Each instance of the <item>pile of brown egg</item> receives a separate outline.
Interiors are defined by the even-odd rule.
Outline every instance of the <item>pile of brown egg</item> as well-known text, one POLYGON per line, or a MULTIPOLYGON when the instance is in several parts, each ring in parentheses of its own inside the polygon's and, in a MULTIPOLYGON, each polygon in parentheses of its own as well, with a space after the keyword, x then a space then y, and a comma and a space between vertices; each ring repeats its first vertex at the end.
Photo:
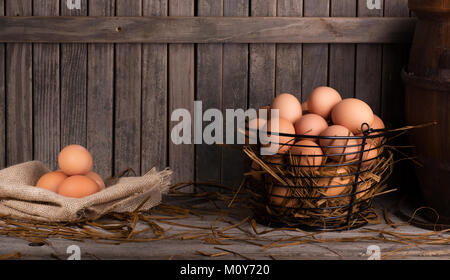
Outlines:
POLYGON ((82 198, 96 193, 105 189, 105 184, 100 175, 92 171, 93 159, 88 150, 82 146, 78 145, 69 145, 60 152, 58 158, 59 170, 47 173, 40 178, 36 184, 36 186, 59 194, 63 196, 74 198, 82 198))

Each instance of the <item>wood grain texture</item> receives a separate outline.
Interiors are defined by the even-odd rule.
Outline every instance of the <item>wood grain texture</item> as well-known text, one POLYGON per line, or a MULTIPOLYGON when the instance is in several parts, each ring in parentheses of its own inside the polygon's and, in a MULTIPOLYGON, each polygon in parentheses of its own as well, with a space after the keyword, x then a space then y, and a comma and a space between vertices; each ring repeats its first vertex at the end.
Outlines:
MULTIPOLYGON (((313 264, 311 260, 349 260, 365 262, 369 256, 366 252, 369 245, 378 245, 383 253, 383 259, 402 260, 448 260, 450 256, 450 251, 447 244, 435 244, 409 248, 403 244, 380 241, 379 231, 388 231, 394 235, 401 233, 402 237, 407 235, 411 236, 429 234, 430 232, 406 223, 395 215, 392 205, 397 205, 400 198, 388 199, 382 198, 375 200, 375 208, 380 210, 387 207, 390 218, 394 224, 402 224, 401 228, 393 229, 383 221, 377 224, 368 224, 364 227, 365 233, 360 229, 341 231, 328 231, 319 233, 315 240, 311 238, 311 233, 298 230, 275 230, 271 227, 257 224, 255 229, 259 232, 268 232, 263 235, 254 236, 252 228, 249 223, 244 223, 238 228, 231 228, 226 231, 227 235, 234 237, 223 246, 206 242, 202 238, 182 239, 175 236, 186 236, 186 231, 195 231, 191 235, 205 232, 198 229, 192 229, 191 226, 205 228, 216 227, 220 229, 229 227, 230 223, 236 224, 243 220, 249 209, 239 208, 232 212, 225 208, 220 210, 239 215, 229 215, 225 221, 215 208, 207 208, 206 202, 180 202, 169 198, 163 203, 190 209, 201 209, 206 213, 199 216, 190 215, 182 220, 175 219, 174 222, 185 225, 170 225, 159 221, 155 221, 168 235, 175 237, 147 242, 126 242, 119 245, 93 240, 77 241, 51 237, 47 239, 52 246, 33 247, 29 246, 30 242, 24 239, 5 236, 0 236, 0 243, 2 247, 2 254, 17 252, 22 252, 21 260, 51 260, 67 258, 67 248, 73 244, 82 247, 81 259, 86 260, 140 260, 149 263, 152 267, 156 265, 148 260, 179 260, 183 262, 187 260, 196 260, 200 263, 216 260, 245 262, 244 257, 259 261, 263 260, 271 265, 271 260, 306 260, 308 268, 315 267, 320 269, 320 265, 313 264), (219 248, 236 252, 214 257, 206 256, 199 253, 215 254, 225 252, 219 248), (287 246, 281 247, 274 247, 264 250, 261 246, 269 246, 280 240, 287 246), (298 246, 291 245, 289 239, 304 240, 305 244, 298 246), (250 240, 254 242, 243 242, 237 239, 250 240)), ((415 209, 412 205, 408 208, 402 205, 400 211, 411 216, 415 209)), ((140 233, 140 238, 155 238, 152 230, 140 233)), ((149 229, 148 223, 141 221, 136 226, 140 229, 149 229)), ((299 269, 294 266, 283 271, 296 273, 299 269)), ((329 271, 328 275, 333 276, 336 271, 329 271)), ((281 277, 264 278, 260 279, 280 279, 281 277)), ((174 276, 178 271, 170 272, 174 276)), ((220 277, 210 277, 215 280, 220 277)), ((200 279, 192 277, 187 279, 200 279)), ((221 273, 217 271, 214 275, 221 273)))
MULTIPOLYGON (((194 66, 195 62, 194 57, 194 44, 171 44, 169 47, 169 111, 170 115, 176 109, 187 109, 193 117, 194 86, 194 66)), ((194 180, 195 152, 194 145, 180 144, 182 145, 176 145, 172 142, 169 143, 169 160, 170 166, 174 171, 173 182, 190 181, 194 180)), ((169 16, 194 16, 194 0, 170 0, 169 5, 169 16)), ((172 127, 177 124, 171 122, 169 128, 171 133, 172 127)))
MULTIPOLYGON (((0 168, 4 168, 6 165, 6 156, 7 158, 6 151, 6 96, 5 87, 6 89, 5 82, 6 84, 5 77, 6 72, 5 65, 5 44, 0 44, 0 168)), ((5 9, 4 0, 0 0, 0 16, 4 16, 5 9)))
MULTIPOLYGON (((356 46, 353 44, 330 44, 329 79, 329 85, 337 90, 343 98, 347 98, 354 97, 355 91, 355 68, 356 46)), ((337 1, 331 1, 331 17, 355 17, 357 12, 356 1, 354 0, 341 0, 337 1)))
MULTIPOLYGON (((111 17, 0 17, 0 42, 27 42, 96 43, 243 43, 377 43, 411 42, 416 19, 406 18, 329 18, 317 17, 312 13, 310 18, 280 17, 265 17, 261 16, 245 17, 111 17)), ((316 0, 307 0, 312 1, 311 8, 316 11, 321 5, 316 5, 316 0)), ((262 9, 263 5, 255 6, 253 10, 262 9)), ((275 8, 271 7, 272 12, 275 16, 275 8)), ((264 8, 259 14, 265 15, 264 8)), ((256 0, 260 1, 275 1, 273 0, 256 0)))
MULTIPOLYGON (((87 90, 87 44, 61 44, 61 110, 61 147, 73 144, 78 144, 86 147, 87 141, 86 137, 87 126, 86 128, 87 90)), ((81 9, 69 9, 66 0, 60 0, 61 16, 87 16, 87 0, 81 0, 81 9)))
MULTIPOLYGON (((402 67, 408 64, 410 45, 402 44, 397 44, 393 45, 383 45, 382 75, 381 102, 381 117, 387 127, 396 128, 406 125, 405 98, 405 88, 402 81, 401 74, 402 67)), ((400 161, 395 167, 395 171, 391 179, 392 185, 400 186, 400 191, 405 191, 409 193, 419 191, 419 186, 417 176, 410 171, 415 169, 414 162, 408 161, 400 161)), ((384 16, 394 17, 398 16, 400 17, 409 15, 408 0, 392 0, 385 2, 384 11, 384 16)), ((395 146, 409 145, 408 137, 411 135, 405 135, 394 140, 391 144, 395 146)))
MULTIPOLYGON (((370 105, 375 114, 380 114, 381 104, 381 92, 382 48, 381 44, 357 44, 356 67, 355 96, 370 105)), ((367 8, 367 0, 358 0, 358 17, 383 17, 383 8, 379 10, 375 9, 371 10, 367 8)))
MULTIPOLYGON (((278 44, 276 51, 276 94, 278 94, 286 92, 294 95, 301 99, 302 89, 302 45, 300 44, 278 44)), ((277 16, 296 17, 302 16, 303 12, 303 0, 279 0, 277 3, 277 16)))
POLYGON ((450 174, 449 170, 450 162, 450 147, 449 143, 450 131, 450 35, 449 20, 450 2, 438 0, 421 1, 409 0, 409 7, 416 13, 419 18, 414 39, 411 47, 407 70, 408 74, 401 74, 406 88, 405 100, 406 124, 426 123, 432 121, 436 121, 437 125, 427 128, 414 130, 409 134, 411 143, 414 147, 414 151, 418 161, 422 163, 422 167, 416 165, 416 173, 419 179, 423 199, 426 205, 432 207, 439 214, 439 221, 450 224, 450 187, 450 174))
MULTIPOLYGON (((141 156, 141 106, 142 58, 142 51, 141 44, 117 44, 115 57, 116 61, 115 78, 115 126, 114 163, 114 172, 118 173, 128 168, 132 168, 136 174, 140 174, 141 165, 140 160, 141 156)), ((122 0, 116 0, 116 16, 140 16, 142 13, 142 2, 137 0, 132 1, 122 0)))
MULTIPOLYGON (((393 127, 399 127, 404 125, 404 114, 405 116, 404 105, 405 100, 404 92, 404 88, 400 73, 403 67, 407 65, 409 56, 409 46, 405 44, 398 44, 394 45, 383 45, 382 80, 381 107, 381 117, 389 123, 393 127)), ((408 2, 407 0, 394 0, 385 2, 384 12, 385 16, 394 17, 406 17, 409 15, 408 2)))
MULTIPOLYGON (((276 45, 274 44, 262 43, 264 44, 250 44, 250 52, 249 87, 249 107, 257 109, 263 106, 271 104, 272 101, 275 95, 275 89, 276 45)), ((275 0, 251 0, 251 17, 275 17, 277 8, 275 0)))
MULTIPOLYGON (((60 141, 60 124, 60 49, 59 44, 35 44, 33 48, 33 113, 34 119, 33 123, 34 135, 34 159, 42 161, 51 169, 57 169, 57 158, 61 148, 60 141)), ((59 0, 33 0, 33 12, 35 16, 59 16, 59 0)))
MULTIPOLYGON (((6 121, 6 142, 7 144, 6 149, 7 153, 6 164, 8 166, 28 161, 33 159, 33 121, 32 116, 33 112, 32 105, 32 48, 31 44, 14 43, 6 45, 6 91, 8 94, 6 97, 6 121)), ((32 11, 31 2, 22 0, 16 1, 6 0, 6 16, 32 16, 32 11)))
MULTIPOLYGON (((224 44, 223 49, 223 83, 222 87, 223 97, 222 95, 223 110, 230 109, 247 109, 248 85, 248 76, 249 48, 248 44, 224 44)), ((240 149, 233 149, 224 147, 222 150, 222 175, 221 182, 224 184, 237 187, 241 180, 245 169, 245 156, 240 149)), ((235 16, 248 16, 249 12, 249 1, 245 0, 224 0, 224 17, 235 16)), ((238 133, 235 129, 234 133, 238 133)))
MULTIPOLYGON (((168 57, 168 49, 167 44, 143 44, 142 49, 142 59, 143 63, 142 68, 142 127, 141 167, 142 173, 147 171, 155 166, 161 170, 167 166, 167 111, 168 101, 167 103, 168 94, 167 83, 168 65, 167 61, 168 57)), ((143 16, 167 16, 168 10, 168 0, 143 0, 143 16)))
MULTIPOLYGON (((92 155, 94 160, 94 171, 100 174, 104 178, 113 175, 113 141, 114 137, 113 133, 114 97, 114 44, 88 44, 88 59, 87 98, 87 147, 92 155)), ((115 16, 115 5, 114 1, 104 0, 91 0, 89 3, 89 16, 115 16)))
MULTIPOLYGON (((222 60, 223 44, 197 44, 196 79, 196 100, 202 101, 203 109, 204 112, 209 109, 217 109, 221 110, 222 106, 222 60)), ((221 178, 221 158, 222 154, 221 147, 215 144, 208 144, 204 143, 196 146, 195 153, 196 157, 195 176, 196 180, 203 182, 207 181, 214 182, 220 182, 221 178)), ((217 0, 213 1, 207 0, 198 0, 197 16, 223 16, 223 0, 217 0)), ((203 122, 203 128, 212 123, 213 122, 203 122)))
MULTIPOLYGON (((325 44, 309 44, 303 46, 302 87, 302 102, 306 100, 311 91, 317 87, 322 86, 326 86, 328 83, 328 67, 329 47, 325 44)), ((329 9, 330 7, 329 0, 304 0, 304 16, 307 17, 319 17, 317 16, 325 17, 329 16, 329 9)))

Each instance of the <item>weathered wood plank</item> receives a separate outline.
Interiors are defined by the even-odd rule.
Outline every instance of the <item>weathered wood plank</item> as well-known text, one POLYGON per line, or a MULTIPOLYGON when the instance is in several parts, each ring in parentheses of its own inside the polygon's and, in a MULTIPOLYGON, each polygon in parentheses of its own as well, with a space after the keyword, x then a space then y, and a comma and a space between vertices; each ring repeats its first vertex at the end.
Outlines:
MULTIPOLYGON (((405 125, 405 90, 401 76, 401 69, 408 64, 410 45, 402 44, 394 45, 383 45, 382 74, 381 103, 381 107, 380 116, 388 127, 393 128, 401 127, 405 125)), ((395 167, 395 171, 391 179, 393 185, 401 186, 400 191, 404 190, 409 192, 413 191, 410 187, 415 185, 414 192, 419 188, 416 176, 411 176, 411 172, 415 167, 413 162, 409 161, 400 161, 395 167)), ((393 17, 398 16, 400 17, 409 16, 408 0, 392 0, 385 2, 384 12, 385 16, 393 17)), ((408 138, 406 136, 395 139, 391 145, 408 145, 408 138)))
MULTIPOLYGON (((167 67, 168 51, 167 44, 143 44, 142 49, 143 60, 142 71, 142 127, 141 168, 143 173, 154 167, 161 169, 167 167, 167 107, 167 100, 168 96, 167 91, 167 76, 168 72, 167 67)), ((167 16, 168 10, 168 0, 143 0, 143 16, 167 16)))
MULTIPOLYGON (((8 166, 27 161, 32 160, 33 156, 33 123, 32 116, 33 112, 32 107, 32 47, 30 44, 15 43, 6 45, 6 91, 8 94, 6 97, 6 118, 7 122, 6 127, 6 148, 7 154, 6 165, 8 166)), ((16 0, 6 0, 6 16, 32 16, 32 6, 30 1, 16 0)))
MULTIPOLYGON (((310 18, 280 17, 266 17, 260 16, 250 17, 83 17, 4 17, 0 18, 0 42, 55 42, 70 43, 74 42, 95 43, 238 43, 387 43, 410 42, 414 33, 415 19, 406 18, 318 18, 312 13, 310 18)), ((317 0, 311 0, 312 9, 317 10, 320 6, 315 4, 317 0)), ((262 9, 262 5, 256 6, 252 5, 253 10, 262 9)), ((255 13, 262 16, 268 13, 255 13)), ((273 6, 271 9, 274 15, 273 6)))
MULTIPOLYGON (((223 94, 223 112, 227 109, 247 109, 248 85, 248 74, 249 48, 248 44, 224 44, 223 49, 223 84, 222 88, 223 94)), ((241 150, 237 150, 228 148, 222 148, 222 175, 221 182, 227 185, 236 186, 241 180, 245 169, 244 159, 244 155, 241 150)), ((245 0, 224 0, 224 17, 237 16, 249 16, 249 1, 245 0)))
MULTIPOLYGON (((285 92, 291 93, 301 99, 302 81, 301 77, 302 75, 302 44, 278 44, 276 52, 276 95, 285 92)), ((303 0, 279 0, 277 4, 277 16, 296 17, 302 16, 303 12, 303 0)))
MULTIPOLYGON (((401 77, 401 70, 408 62, 409 50, 409 46, 404 44, 400 44, 396 45, 383 45, 383 57, 381 105, 381 117, 388 122, 389 122, 392 127, 399 127, 404 125, 404 89, 401 77)), ((408 0, 392 0, 385 3, 384 12, 385 16, 394 17, 409 17, 408 0)))
MULTIPOLYGON (((249 107, 257 109, 271 103, 275 95, 275 73, 276 45, 274 44, 264 43, 262 44, 250 44, 250 51, 249 88, 249 107)), ((275 17, 276 15, 277 4, 275 0, 251 0, 251 17, 275 17)))
MULTIPOLYGON (((353 44, 331 44, 330 49, 329 76, 329 85, 337 90, 342 96, 344 98, 354 97, 355 91, 355 66, 356 46, 353 44)), ((331 17, 355 17, 357 12, 356 6, 357 2, 354 0, 331 1, 331 17)))
MULTIPOLYGON (((197 47, 196 82, 196 100, 202 101, 203 111, 210 109, 221 109, 222 105, 222 60, 223 44, 199 44, 197 47)), ((220 182, 221 176, 221 157, 222 153, 221 148, 217 145, 204 143, 196 146, 195 153, 196 155, 195 177, 197 181, 201 181, 220 182)), ((213 1, 207 0, 199 0, 197 10, 198 16, 223 16, 223 0, 218 0, 213 1)), ((203 122, 203 128, 209 125, 212 122, 203 122)))
MULTIPOLYGON (((114 166, 115 174, 128 168, 132 168, 136 174, 140 174, 141 165, 140 160, 141 156, 141 97, 142 67, 142 51, 141 44, 121 44, 116 46, 115 93, 115 125, 114 166)), ((138 1, 116 0, 116 10, 117 16, 140 16, 142 13, 142 2, 138 1)))
MULTIPOLYGON (((0 168, 4 168, 6 165, 6 106, 5 101, 6 103, 5 80, 5 70, 6 72, 5 65, 5 44, 0 44, 0 168)), ((0 0, 0 16, 4 16, 5 9, 4 0, 0 0)))
MULTIPOLYGON (((57 165, 57 158, 61 147, 60 142, 60 77, 60 48, 59 44, 35 44, 33 48, 33 114, 34 118, 33 122, 34 132, 34 159, 42 161, 51 169, 56 169, 57 165)), ((33 0, 33 12, 35 16, 59 16, 59 0, 46 1, 42 0, 33 0)))
MULTIPOLYGON (((309 44, 303 46, 303 58, 302 81, 302 102, 306 99, 312 90, 320 86, 326 86, 328 83, 328 67, 329 47, 325 44, 309 44)), ((329 16, 330 0, 304 0, 304 17, 315 17, 320 16, 325 17, 329 16)))
MULTIPOLYGON (((104 178, 113 175, 113 141, 114 137, 113 133, 114 97, 114 44, 88 44, 88 71, 87 102, 87 147, 92 155, 94 160, 94 165, 93 169, 104 178)), ((115 16, 115 1, 105 0, 90 1, 89 2, 89 16, 115 16)))
MULTIPOLYGON (((87 44, 61 44, 61 135, 61 146, 64 147, 68 145, 75 144, 86 146, 86 130, 87 86, 87 44)), ((87 16, 87 0, 80 1, 81 5, 81 9, 69 9, 66 0, 60 0, 61 16, 87 16)))
MULTIPOLYGON (((381 88, 381 79, 382 57, 382 46, 378 44, 357 44, 356 67, 356 71, 355 96, 360 99, 361 99, 370 105, 375 114, 380 114, 381 88)), ((367 0, 358 0, 358 17, 379 17, 383 16, 383 9, 367 9, 367 0)))
MULTIPOLYGON (((169 47, 169 111, 170 115, 175 109, 187 109, 193 117, 194 86, 194 44, 171 44, 169 47)), ((174 171, 173 182, 190 181, 194 180, 194 172, 195 150, 194 145, 189 145, 185 144, 177 145, 170 141, 169 148, 169 160, 170 166, 174 171)), ((194 16, 194 0, 170 0, 169 5, 169 16, 194 16)), ((171 134, 172 128, 178 123, 170 122, 170 132, 171 134)))
MULTIPOLYGON (((194 259, 203 260, 242 260, 243 256, 256 260, 268 260, 272 259, 283 260, 301 259, 306 260, 336 260, 340 259, 367 260, 370 255, 366 253, 369 245, 376 245, 380 247, 381 257, 385 259, 433 259, 448 260, 450 256, 448 244, 423 245, 411 248, 406 244, 401 244, 373 239, 380 239, 379 231, 384 230, 399 234, 422 235, 431 232, 408 224, 394 215, 393 211, 389 211, 389 216, 393 223, 403 225, 395 230, 384 222, 364 226, 365 232, 360 229, 344 231, 315 233, 316 240, 312 239, 310 234, 300 231, 290 231, 276 230, 262 235, 255 235, 251 226, 247 222, 238 227, 226 231, 227 235, 236 237, 226 241, 227 245, 219 245, 206 242, 202 238, 182 239, 176 237, 181 236, 186 236, 186 231, 192 231, 192 228, 178 225, 169 225, 156 221, 168 234, 175 237, 145 242, 126 242, 119 244, 106 244, 92 240, 76 241, 57 238, 48 238, 50 246, 34 247, 29 245, 30 241, 12 237, 0 236, 0 254, 20 252, 23 259, 67 259, 69 255, 67 251, 68 246, 75 245, 80 247, 82 260, 100 259, 104 260, 111 259, 122 260, 126 259, 155 260, 190 260, 194 259), (260 246, 273 244, 277 241, 283 240, 282 245, 291 243, 290 237, 299 241, 305 241, 305 244, 293 246, 277 247, 264 249, 260 246), (213 254, 225 252, 217 248, 221 248, 242 254, 241 256, 231 253, 215 257, 205 256, 198 252, 213 254), (242 242, 242 239, 250 239, 254 244, 242 242), (354 242, 348 242, 353 238, 354 242)), ((209 208, 212 212, 199 217, 191 215, 181 221, 175 220, 176 222, 190 226, 226 228, 231 225, 223 221, 217 210, 209 208)), ((205 204, 193 203, 176 204, 172 201, 165 201, 170 205, 206 209, 205 204)), ((226 219, 233 223, 238 223, 245 217, 246 209, 237 209, 240 213, 238 217, 231 216, 226 219)), ((375 205, 378 210, 394 205, 395 201, 384 201, 375 205)), ((134 232, 149 228, 148 224, 139 221, 134 232)), ((150 231, 139 234, 138 238, 155 238, 154 234, 150 231)), ((257 232, 262 232, 273 228, 257 224, 257 232)), ((401 208, 402 212, 412 215, 415 209, 407 209, 401 208)), ((432 237, 437 239, 437 234, 432 237)), ((376 211, 381 215, 381 211, 376 211)))

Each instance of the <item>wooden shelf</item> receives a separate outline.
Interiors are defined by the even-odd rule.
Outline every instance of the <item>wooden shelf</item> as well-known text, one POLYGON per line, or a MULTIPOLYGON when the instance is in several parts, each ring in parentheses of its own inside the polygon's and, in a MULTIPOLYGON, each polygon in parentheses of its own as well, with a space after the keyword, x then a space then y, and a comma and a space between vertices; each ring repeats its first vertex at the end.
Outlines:
POLYGON ((65 16, 45 17, 38 16, 26 17, 7 17, 0 17, 0 42, 45 43, 408 43, 412 41, 416 19, 403 17, 389 18, 362 17, 358 18, 334 17, 172 17, 69 17, 65 16))

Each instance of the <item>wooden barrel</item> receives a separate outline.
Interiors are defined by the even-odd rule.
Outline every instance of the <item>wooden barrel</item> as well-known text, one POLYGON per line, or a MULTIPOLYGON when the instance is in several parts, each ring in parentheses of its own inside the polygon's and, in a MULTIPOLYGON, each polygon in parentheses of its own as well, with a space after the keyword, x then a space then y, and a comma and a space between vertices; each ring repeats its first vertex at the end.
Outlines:
POLYGON ((411 141, 415 148, 423 167, 416 168, 425 202, 439 213, 441 222, 450 223, 450 0, 409 0, 409 8, 414 11, 418 18, 408 68, 402 73, 406 88, 406 117, 408 124, 413 125, 436 121, 438 125, 422 129, 418 129, 411 132, 411 141))

